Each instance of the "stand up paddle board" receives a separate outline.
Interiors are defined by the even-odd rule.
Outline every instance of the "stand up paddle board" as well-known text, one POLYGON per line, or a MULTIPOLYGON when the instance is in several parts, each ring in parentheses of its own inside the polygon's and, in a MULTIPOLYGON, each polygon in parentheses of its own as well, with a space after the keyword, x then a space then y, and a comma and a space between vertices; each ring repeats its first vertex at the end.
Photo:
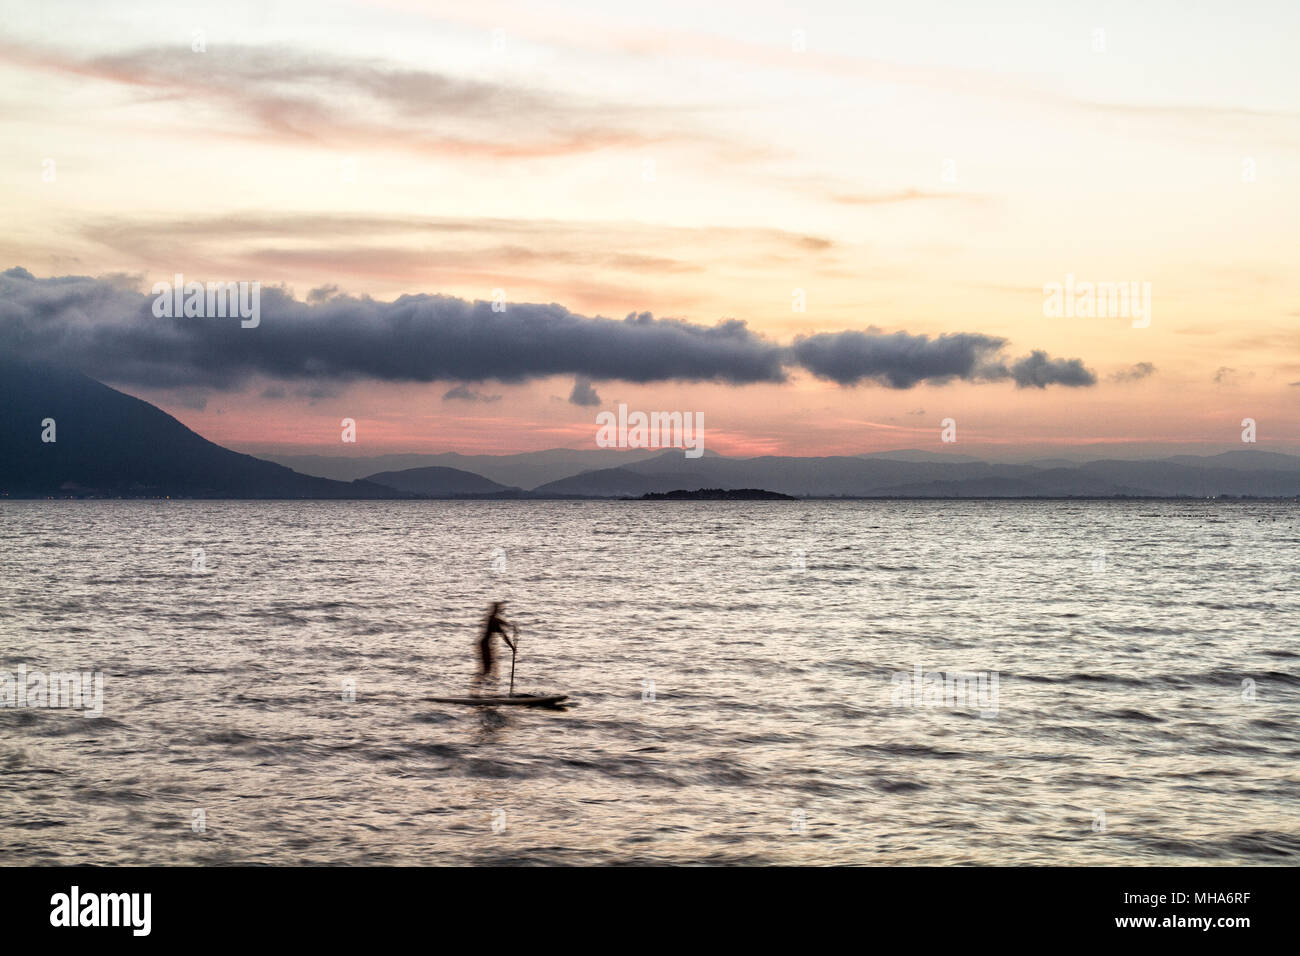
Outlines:
POLYGON ((473 696, 467 697, 452 697, 430 698, 425 699, 433 702, 477 706, 555 706, 567 700, 567 695, 532 695, 520 694, 519 695, 488 697, 473 696))

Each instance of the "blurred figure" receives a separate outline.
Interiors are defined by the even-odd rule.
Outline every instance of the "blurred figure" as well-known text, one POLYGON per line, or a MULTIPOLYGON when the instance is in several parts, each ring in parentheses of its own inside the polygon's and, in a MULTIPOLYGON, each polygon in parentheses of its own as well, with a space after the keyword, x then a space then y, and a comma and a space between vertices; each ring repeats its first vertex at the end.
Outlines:
POLYGON ((495 662, 492 637, 498 633, 513 652, 515 646, 505 628, 514 626, 500 616, 506 602, 498 601, 492 604, 485 620, 482 636, 478 643, 480 662, 480 668, 477 678, 478 682, 495 675, 495 662))

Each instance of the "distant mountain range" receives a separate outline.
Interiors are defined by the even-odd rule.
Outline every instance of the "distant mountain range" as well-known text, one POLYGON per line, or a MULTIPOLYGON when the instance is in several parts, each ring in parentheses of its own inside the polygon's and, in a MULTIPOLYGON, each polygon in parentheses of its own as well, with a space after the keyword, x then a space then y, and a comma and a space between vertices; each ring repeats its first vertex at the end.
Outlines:
POLYGON ((730 458, 713 453, 687 460, 680 450, 551 450, 502 456, 418 455, 371 458, 307 456, 268 461, 232 451, 204 439, 156 407, 66 369, 0 357, 0 497, 89 496, 243 498, 629 498, 768 492, 797 497, 949 498, 1047 497, 1300 497, 1300 457, 1247 448, 1210 456, 1178 455, 1158 460, 1106 459, 1078 462, 1060 458, 1012 464, 992 463, 948 451, 911 450, 851 456, 730 458), (54 441, 42 441, 46 420, 53 420, 54 441), (292 460, 304 473, 285 467, 292 460))
POLYGON ((1300 497, 1300 457, 1246 449, 1210 457, 1181 456, 1157 461, 1102 460, 1082 463, 991 464, 974 459, 905 460, 875 456, 725 458, 720 456, 688 460, 679 451, 620 467, 588 471, 534 488, 534 495, 617 497, 695 488, 759 488, 800 497, 966 498, 973 497, 1208 497, 1219 496, 1300 497))

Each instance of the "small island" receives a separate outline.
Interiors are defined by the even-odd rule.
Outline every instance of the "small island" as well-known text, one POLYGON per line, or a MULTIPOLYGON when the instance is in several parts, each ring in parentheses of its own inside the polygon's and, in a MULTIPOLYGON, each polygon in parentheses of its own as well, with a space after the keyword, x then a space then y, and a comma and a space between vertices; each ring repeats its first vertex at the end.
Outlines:
POLYGON ((715 489, 675 490, 664 493, 645 493, 638 500, 738 500, 742 501, 769 500, 798 500, 793 496, 760 489, 715 489))

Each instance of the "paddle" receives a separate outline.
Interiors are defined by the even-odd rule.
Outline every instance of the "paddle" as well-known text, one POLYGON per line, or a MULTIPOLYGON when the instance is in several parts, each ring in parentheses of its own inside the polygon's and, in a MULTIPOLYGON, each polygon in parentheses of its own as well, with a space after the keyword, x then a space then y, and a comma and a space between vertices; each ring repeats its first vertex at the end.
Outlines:
POLYGON ((512 661, 509 696, 513 696, 513 690, 515 666, 515 661, 517 652, 518 632, 518 627, 512 624, 513 636, 513 641, 511 642, 512 652, 512 661))

